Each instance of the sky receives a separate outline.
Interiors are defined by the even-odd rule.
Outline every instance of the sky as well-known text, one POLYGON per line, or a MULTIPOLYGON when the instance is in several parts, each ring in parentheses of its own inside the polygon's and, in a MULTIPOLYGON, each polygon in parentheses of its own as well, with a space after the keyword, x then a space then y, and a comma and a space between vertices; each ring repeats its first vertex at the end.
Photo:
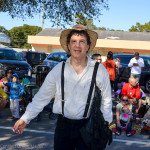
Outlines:
MULTIPOLYGON (((104 14, 100 16, 100 20, 102 21, 98 22, 97 20, 94 20, 94 25, 96 25, 98 27, 104 27, 107 29, 121 30, 128 31, 133 25, 135 26, 138 21, 140 24, 144 24, 150 22, 150 0, 108 0, 109 10, 102 9, 101 13, 104 14)), ((25 24, 42 27, 42 14, 39 14, 34 17, 35 18, 29 19, 31 18, 26 18, 23 22, 23 20, 19 18, 15 18, 13 19, 7 14, 9 13, 1 13, 0 11, 0 26, 3 26, 8 30, 12 29, 14 27, 22 26, 25 24)), ((52 28, 52 27, 52 23, 48 20, 45 20, 44 27, 45 28, 52 28)), ((56 28, 56 26, 53 27, 54 28, 56 28)))

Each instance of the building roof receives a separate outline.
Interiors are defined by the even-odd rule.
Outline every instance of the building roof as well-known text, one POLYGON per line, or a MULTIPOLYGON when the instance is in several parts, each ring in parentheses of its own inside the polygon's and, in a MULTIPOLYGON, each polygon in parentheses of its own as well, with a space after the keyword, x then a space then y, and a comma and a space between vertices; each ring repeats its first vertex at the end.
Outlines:
MULTIPOLYGON (((148 32, 131 32, 115 31, 111 31, 99 30, 95 30, 98 34, 98 39, 108 39, 121 40, 125 40, 140 41, 150 41, 150 33, 148 32)), ((38 36, 48 36, 59 37, 62 30, 61 29, 47 28, 41 31, 41 32, 36 35, 38 36)))

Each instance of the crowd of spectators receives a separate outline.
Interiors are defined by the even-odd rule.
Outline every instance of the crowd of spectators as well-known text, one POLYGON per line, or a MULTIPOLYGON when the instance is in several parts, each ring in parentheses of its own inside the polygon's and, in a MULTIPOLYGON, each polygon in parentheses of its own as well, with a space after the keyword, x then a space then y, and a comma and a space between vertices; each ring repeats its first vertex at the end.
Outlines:
MULTIPOLYGON (((115 61, 113 58, 113 52, 109 51, 107 54, 107 58, 105 62, 100 62, 104 65, 108 72, 112 89, 112 94, 114 93, 119 96, 119 101, 117 105, 116 106, 116 128, 113 129, 113 132, 117 135, 121 135, 121 131, 125 129, 127 137, 128 136, 132 136, 137 132, 134 130, 132 130, 132 124, 140 115, 141 124, 144 124, 144 128, 148 128, 149 131, 150 129, 150 107, 148 111, 144 110, 145 113, 147 111, 146 115, 141 117, 140 113, 140 109, 143 107, 144 108, 142 104, 142 96, 143 92, 140 88, 139 81, 142 67, 144 67, 144 62, 137 52, 134 55, 135 57, 131 59, 128 65, 131 69, 131 74, 129 78, 127 83, 123 82, 121 83, 122 87, 122 88, 118 90, 118 84, 119 68, 123 67, 120 65, 121 59, 119 58, 118 57, 115 61)), ((97 61, 94 57, 99 55, 100 54, 93 54, 92 58, 97 61)))

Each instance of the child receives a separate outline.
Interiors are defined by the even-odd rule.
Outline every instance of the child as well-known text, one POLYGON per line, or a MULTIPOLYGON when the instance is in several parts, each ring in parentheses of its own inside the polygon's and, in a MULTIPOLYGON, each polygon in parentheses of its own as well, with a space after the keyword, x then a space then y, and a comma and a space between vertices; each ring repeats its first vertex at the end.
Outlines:
POLYGON ((122 112, 120 116, 121 129, 126 131, 127 129, 127 127, 130 122, 131 117, 129 109, 127 105, 122 107, 122 112))
POLYGON ((121 129, 126 130, 126 136, 129 136, 127 137, 134 135, 136 131, 134 130, 132 130, 132 122, 130 122, 130 119, 132 111, 132 106, 133 105, 129 104, 128 99, 129 98, 125 95, 121 97, 121 102, 117 104, 116 109, 116 118, 117 122, 116 125, 116 129, 113 129, 113 132, 117 135, 121 135, 121 129))
POLYGON ((5 80, 4 85, 11 87, 10 88, 10 107, 12 115, 14 121, 18 120, 20 118, 19 109, 19 96, 23 95, 24 91, 24 89, 19 82, 19 78, 17 74, 13 74, 12 77, 12 82, 8 82, 8 84, 5 80))
MULTIPOLYGON (((10 94, 8 86, 7 86, 3 84, 1 85, 5 93, 8 95, 10 94)), ((9 82, 8 78, 6 77, 4 77, 3 80, 4 84, 5 83, 9 82)))

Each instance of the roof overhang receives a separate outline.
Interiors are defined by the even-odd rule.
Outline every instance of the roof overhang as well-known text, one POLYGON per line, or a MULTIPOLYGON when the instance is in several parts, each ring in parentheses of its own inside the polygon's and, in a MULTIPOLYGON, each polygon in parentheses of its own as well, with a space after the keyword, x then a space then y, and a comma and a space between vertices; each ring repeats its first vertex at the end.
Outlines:
MULTIPOLYGON (((122 49, 130 49, 143 50, 150 51, 150 41, 139 41, 123 40, 119 40, 103 39, 98 39, 97 42, 96 47, 99 48, 109 48, 116 49, 114 48, 119 49, 119 48, 122 49)), ((28 43, 32 44, 45 45, 60 45, 59 38, 60 37, 44 36, 28 36, 28 43)))

